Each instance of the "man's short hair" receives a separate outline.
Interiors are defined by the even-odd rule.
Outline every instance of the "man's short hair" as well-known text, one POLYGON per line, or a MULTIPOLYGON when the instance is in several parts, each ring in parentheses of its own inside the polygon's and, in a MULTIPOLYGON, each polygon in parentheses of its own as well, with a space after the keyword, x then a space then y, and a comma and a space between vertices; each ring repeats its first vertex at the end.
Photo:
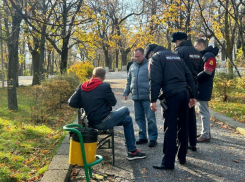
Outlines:
POLYGON ((203 45, 206 49, 207 45, 207 44, 205 40, 203 39, 197 39, 195 42, 200 45, 203 45))
POLYGON ((97 67, 93 69, 93 73, 94 77, 98 77, 102 79, 105 77, 106 73, 105 69, 101 67, 97 67))
POLYGON ((143 55, 144 53, 144 49, 140 47, 140 48, 135 49, 135 53, 137 51, 140 51, 143 55))

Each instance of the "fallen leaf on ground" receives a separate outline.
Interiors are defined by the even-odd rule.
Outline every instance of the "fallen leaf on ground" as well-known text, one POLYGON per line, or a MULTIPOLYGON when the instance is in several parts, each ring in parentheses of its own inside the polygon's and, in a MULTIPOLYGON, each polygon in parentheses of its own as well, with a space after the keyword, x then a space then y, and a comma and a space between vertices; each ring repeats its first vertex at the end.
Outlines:
POLYGON ((239 161, 238 160, 234 160, 235 163, 239 163, 239 161))
POLYGON ((142 168, 144 169, 140 172, 143 173, 148 173, 147 169, 146 168, 142 168))
POLYGON ((104 177, 103 176, 98 174, 94 174, 94 178, 99 179, 103 179, 104 177))

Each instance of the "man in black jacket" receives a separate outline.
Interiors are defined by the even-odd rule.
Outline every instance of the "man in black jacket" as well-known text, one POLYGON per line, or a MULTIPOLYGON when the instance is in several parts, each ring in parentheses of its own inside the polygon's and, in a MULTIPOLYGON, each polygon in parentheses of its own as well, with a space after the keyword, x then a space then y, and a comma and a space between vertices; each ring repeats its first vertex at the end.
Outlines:
POLYGON ((127 67, 127 74, 129 71, 129 69, 135 60, 134 56, 133 58, 132 56, 130 63, 129 61, 126 67, 127 67))
POLYGON ((112 111, 112 106, 115 106, 117 101, 112 91, 109 83, 104 83, 105 76, 106 72, 102 67, 98 67, 93 70, 93 77, 88 81, 79 86, 76 91, 71 97, 68 102, 71 107, 78 108, 84 108, 90 126, 97 129, 103 130, 107 129, 111 129, 115 126, 124 126, 124 133, 126 141, 126 145, 128 150, 128 154, 127 159, 130 160, 146 158, 146 154, 142 153, 139 149, 136 149, 135 140, 134 130, 131 116, 129 115, 130 111, 127 107, 123 107, 115 111, 112 111))
MULTIPOLYGON (((193 47, 191 41, 187 39, 187 34, 182 32, 176 32, 171 35, 171 40, 175 45, 175 52, 179 54, 180 56, 184 61, 192 74, 196 87, 195 91, 197 92, 197 74, 203 70, 203 65, 200 52, 193 47)), ((192 151, 196 151, 196 149, 197 137, 196 139, 197 133, 196 120, 195 107, 193 107, 189 109, 189 141, 190 145, 189 147, 192 151)))
POLYGON ((157 100, 161 89, 161 98, 164 98, 166 100, 166 104, 168 108, 164 110, 165 125, 166 131, 165 129, 163 152, 165 154, 163 158, 161 163, 153 166, 153 168, 166 170, 169 169, 174 169, 175 156, 177 152, 176 142, 176 138, 178 135, 178 157, 180 164, 185 164, 186 160, 186 156, 188 144, 188 108, 194 106, 196 101, 195 99, 195 91, 189 96, 188 84, 191 90, 195 90, 195 85, 192 76, 189 70, 183 60, 178 55, 166 50, 163 46, 153 46, 150 43, 146 48, 145 54, 149 60, 150 97, 151 107, 152 111, 157 111, 156 101, 157 100))
POLYGON ((216 62, 215 55, 216 57, 219 51, 218 47, 213 48, 212 46, 206 46, 206 42, 202 39, 198 39, 195 43, 195 48, 199 51, 200 51, 203 57, 204 67, 204 71, 200 72, 197 77, 198 85, 198 93, 197 98, 198 102, 199 112, 201 116, 202 128, 201 134, 198 135, 197 142, 205 142, 210 141, 211 136, 210 133, 210 116, 209 112, 208 101, 210 101, 212 93, 213 85, 213 81, 215 73, 216 62))

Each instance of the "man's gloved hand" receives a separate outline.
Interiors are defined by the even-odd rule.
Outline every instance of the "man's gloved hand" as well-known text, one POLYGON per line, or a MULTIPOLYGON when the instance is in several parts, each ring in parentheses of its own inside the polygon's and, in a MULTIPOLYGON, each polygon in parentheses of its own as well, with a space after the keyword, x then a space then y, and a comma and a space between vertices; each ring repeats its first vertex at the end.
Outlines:
POLYGON ((128 98, 128 96, 123 96, 126 101, 128 98))

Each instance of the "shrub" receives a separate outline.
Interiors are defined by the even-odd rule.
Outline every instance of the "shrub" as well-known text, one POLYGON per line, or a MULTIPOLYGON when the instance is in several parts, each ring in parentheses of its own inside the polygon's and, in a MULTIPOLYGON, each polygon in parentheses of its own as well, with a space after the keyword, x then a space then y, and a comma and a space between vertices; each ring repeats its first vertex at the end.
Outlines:
POLYGON ((228 101, 229 94, 236 88, 236 80, 237 78, 233 75, 230 74, 226 72, 218 72, 220 73, 216 73, 214 80, 214 91, 218 97, 220 97, 224 103, 225 102, 228 101))
POLYGON ((236 88, 238 92, 245 92, 245 88, 244 90, 245 86, 245 76, 244 76, 240 78, 237 78, 237 81, 236 88))
POLYGON ((86 63, 81 62, 77 62, 76 64, 71 66, 69 70, 68 68, 68 74, 72 75, 76 75, 82 83, 83 82, 85 81, 92 76, 92 72, 94 68, 94 66, 88 61, 84 62, 86 63))
POLYGON ((51 116, 61 107, 63 103, 67 103, 67 101, 79 84, 79 82, 77 78, 72 75, 59 75, 55 77, 50 79, 45 79, 40 86, 34 86, 32 93, 33 102, 31 104, 31 120, 35 122, 44 122, 48 120, 50 116, 51 116))
POLYGON ((31 104, 31 121, 34 121, 32 122, 37 123, 47 121, 50 115, 51 114, 49 108, 46 106, 48 105, 47 103, 49 99, 49 95, 48 90, 44 87, 37 85, 35 85, 32 90, 31 95, 33 99, 33 101, 31 104))
POLYGON ((72 92, 77 88, 80 83, 78 76, 77 76, 73 74, 69 75, 70 74, 62 74, 57 75, 53 78, 51 79, 58 80, 64 80, 68 82, 69 84, 69 86, 72 91, 72 92))
POLYGON ((48 90, 48 93, 50 101, 48 103, 51 105, 47 105, 51 108, 50 109, 55 111, 57 108, 61 108, 61 104, 67 102, 67 101, 74 90, 71 90, 70 86, 68 82, 64 80, 60 80, 52 79, 51 80, 43 83, 42 86, 48 90))

